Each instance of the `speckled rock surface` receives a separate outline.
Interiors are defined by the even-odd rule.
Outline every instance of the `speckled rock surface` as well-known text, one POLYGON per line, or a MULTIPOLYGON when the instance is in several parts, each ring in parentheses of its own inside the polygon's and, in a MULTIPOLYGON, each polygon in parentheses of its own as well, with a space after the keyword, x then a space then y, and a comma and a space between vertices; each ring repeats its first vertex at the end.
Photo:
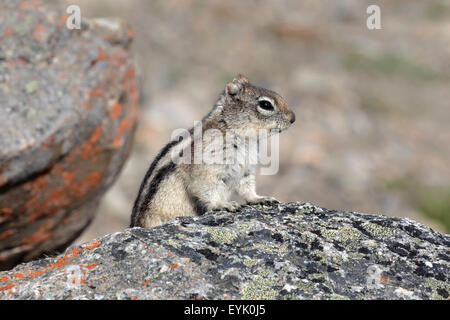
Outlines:
POLYGON ((138 90, 133 66, 127 50, 133 35, 125 24, 113 21, 108 24, 103 20, 84 20, 80 29, 69 30, 66 26, 65 7, 50 7, 41 1, 2 0, 0 7, 0 270, 9 268, 22 261, 27 261, 43 254, 63 250, 92 220, 100 197, 116 178, 129 153, 137 118, 138 90))
POLYGON ((287 203, 267 207, 257 206, 241 208, 238 213, 222 212, 209 213, 200 217, 184 217, 175 219, 164 225, 150 229, 135 228, 106 236, 76 248, 70 248, 61 256, 23 264, 10 271, 0 273, 0 299, 445 299, 449 298, 450 236, 438 233, 410 219, 325 210, 309 204, 287 203))

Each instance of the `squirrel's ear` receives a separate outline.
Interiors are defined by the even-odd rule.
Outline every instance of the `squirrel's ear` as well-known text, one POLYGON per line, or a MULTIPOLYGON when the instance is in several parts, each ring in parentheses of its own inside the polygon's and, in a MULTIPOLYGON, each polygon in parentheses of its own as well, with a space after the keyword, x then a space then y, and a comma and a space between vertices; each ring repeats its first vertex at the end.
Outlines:
POLYGON ((239 74, 233 79, 241 83, 242 84, 248 84, 249 82, 248 78, 241 74, 239 74))
POLYGON ((226 93, 230 95, 235 95, 240 92, 244 84, 248 84, 249 82, 248 78, 240 74, 239 74, 232 80, 234 81, 229 82, 226 87, 226 93))

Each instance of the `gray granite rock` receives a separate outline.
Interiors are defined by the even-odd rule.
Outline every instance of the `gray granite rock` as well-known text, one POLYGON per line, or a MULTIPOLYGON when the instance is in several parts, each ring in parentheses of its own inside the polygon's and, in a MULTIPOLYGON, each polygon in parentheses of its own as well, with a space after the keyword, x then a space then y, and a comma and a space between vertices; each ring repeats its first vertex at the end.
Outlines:
POLYGON ((210 213, 200 217, 182 217, 151 229, 134 228, 106 236, 75 248, 69 248, 63 255, 22 264, 12 270, 0 273, 0 299, 448 299, 450 290, 449 280, 450 236, 436 232, 410 219, 328 210, 308 204, 287 203, 273 206, 244 206, 236 213, 221 211, 210 213))
POLYGON ((113 19, 84 19, 80 30, 66 28, 66 7, 41 1, 1 0, 0 5, 0 270, 8 270, 19 263, 29 261, 50 253, 61 252, 76 239, 94 218, 99 201, 118 176, 130 152, 138 117, 137 112, 139 94, 134 66, 129 53, 133 32, 128 26, 113 19))

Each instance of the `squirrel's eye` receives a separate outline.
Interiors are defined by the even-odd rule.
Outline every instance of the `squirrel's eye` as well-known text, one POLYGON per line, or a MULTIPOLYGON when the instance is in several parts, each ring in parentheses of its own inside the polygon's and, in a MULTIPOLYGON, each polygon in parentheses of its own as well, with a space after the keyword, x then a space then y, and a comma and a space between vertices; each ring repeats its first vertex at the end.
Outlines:
POLYGON ((274 108, 271 102, 270 102, 266 100, 262 100, 260 101, 259 102, 259 107, 264 110, 269 111, 273 111, 274 109, 274 108))

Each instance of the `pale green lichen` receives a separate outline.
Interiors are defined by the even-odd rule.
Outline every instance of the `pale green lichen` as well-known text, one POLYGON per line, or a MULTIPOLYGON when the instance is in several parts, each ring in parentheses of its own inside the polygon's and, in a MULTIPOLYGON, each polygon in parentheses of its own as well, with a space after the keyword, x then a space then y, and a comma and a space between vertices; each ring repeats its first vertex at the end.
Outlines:
POLYGON ((310 278, 313 279, 324 279, 327 277, 324 274, 320 273, 313 273, 315 274, 311 274, 310 278))
POLYGON ((394 236, 396 233, 396 229, 387 227, 384 227, 377 224, 371 223, 367 223, 362 226, 364 229, 376 238, 382 240, 387 239, 394 236))
POLYGON ((332 300, 350 300, 350 298, 342 295, 336 294, 332 294, 326 297, 329 299, 332 300))
POLYGON ((296 215, 299 215, 308 214, 312 212, 312 208, 307 207, 303 207, 296 211, 296 215))
POLYGON ((18 23, 14 25, 13 30, 17 33, 21 35, 23 35, 30 31, 32 27, 33 17, 32 15, 27 15, 18 23))
POLYGON ((441 300, 445 298, 437 292, 438 289, 444 290, 448 292, 450 291, 450 284, 442 281, 437 280, 434 278, 427 278, 424 283, 424 286, 432 289, 432 293, 431 298, 434 300, 441 300))
POLYGON ((416 237, 410 237, 411 240, 420 245, 421 245, 425 242, 423 240, 416 237))
POLYGON ((311 233, 306 232, 301 234, 300 238, 303 243, 307 243, 309 244, 313 242, 313 241, 317 239, 317 236, 316 236, 311 233))
POLYGON ((287 294, 283 296, 282 295, 282 300, 296 300, 297 298, 295 295, 291 294, 287 294))
POLYGON ((299 221, 303 219, 304 218, 304 214, 300 213, 295 213, 295 217, 296 221, 299 221))
POLYGON ((312 294, 316 286, 313 282, 305 280, 301 280, 297 282, 296 281, 295 285, 298 289, 302 291, 306 294, 312 294))
POLYGON ((225 229, 226 228, 212 228, 208 229, 209 236, 211 236, 211 240, 216 243, 221 244, 231 244, 232 242, 237 236, 233 231, 225 229))
POLYGON ((255 249, 263 251, 269 253, 275 253, 279 255, 281 257, 287 254, 288 250, 286 244, 281 244, 281 245, 266 241, 265 241, 261 243, 255 243, 251 246, 255 249))
POLYGON ((173 247, 178 248, 180 247, 180 244, 174 240, 170 239, 168 240, 161 240, 161 242, 169 245, 173 247))
POLYGON ((327 230, 325 229, 321 230, 321 233, 324 238, 331 242, 334 241, 344 242, 351 241, 361 240, 364 239, 364 235, 360 232, 353 228, 349 226, 345 226, 337 230, 327 230))
POLYGON ((236 228, 241 232, 245 232, 253 230, 254 228, 251 224, 247 223, 240 223, 236 225, 236 228))
POLYGON ((241 291, 242 299, 247 300, 272 300, 277 299, 278 293, 275 289, 271 288, 278 283, 278 278, 270 276, 270 272, 265 269, 259 271, 258 275, 244 287, 241 291))
POLYGON ((365 255, 357 252, 348 252, 348 256, 350 259, 357 260, 362 259, 364 256, 365 255))
POLYGON ((320 220, 315 222, 316 224, 325 228, 335 227, 335 224, 331 223, 331 221, 320 221, 320 220))
POLYGON ((183 233, 177 233, 176 236, 177 239, 186 240, 190 239, 189 238, 188 235, 187 235, 183 233))
POLYGON ((33 93, 38 87, 39 82, 36 80, 32 80, 26 84, 25 89, 26 93, 29 94, 33 93))
POLYGON ((252 259, 248 258, 250 259, 245 259, 243 262, 244 265, 248 267, 251 267, 257 265, 259 261, 256 259, 252 259))
POLYGON ((319 258, 321 259, 316 262, 326 262, 327 260, 326 255, 323 251, 317 250, 313 250, 312 253, 313 254, 319 258))
POLYGON ((342 257, 338 256, 332 256, 331 259, 332 262, 340 266, 341 265, 343 264, 344 260, 342 257))

